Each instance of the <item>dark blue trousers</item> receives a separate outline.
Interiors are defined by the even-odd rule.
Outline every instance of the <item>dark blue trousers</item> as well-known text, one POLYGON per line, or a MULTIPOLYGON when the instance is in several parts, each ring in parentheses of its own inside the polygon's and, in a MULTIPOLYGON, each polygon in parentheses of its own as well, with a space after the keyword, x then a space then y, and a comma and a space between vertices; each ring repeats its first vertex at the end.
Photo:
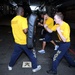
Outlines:
POLYGON ((30 49, 28 49, 27 45, 20 45, 15 43, 14 50, 9 63, 9 66, 13 67, 16 61, 20 55, 23 51, 27 54, 29 58, 32 63, 32 67, 33 69, 37 68, 37 60, 34 56, 33 51, 30 49))
POLYGON ((46 32, 45 37, 45 39, 43 41, 49 42, 52 41, 52 33, 50 33, 46 32))
POLYGON ((63 57, 65 57, 69 64, 72 64, 70 65, 75 66, 75 63, 72 57, 68 54, 68 50, 70 46, 70 42, 61 42, 59 45, 59 47, 57 51, 54 55, 53 59, 52 70, 53 71, 57 73, 57 68, 59 63, 63 57))

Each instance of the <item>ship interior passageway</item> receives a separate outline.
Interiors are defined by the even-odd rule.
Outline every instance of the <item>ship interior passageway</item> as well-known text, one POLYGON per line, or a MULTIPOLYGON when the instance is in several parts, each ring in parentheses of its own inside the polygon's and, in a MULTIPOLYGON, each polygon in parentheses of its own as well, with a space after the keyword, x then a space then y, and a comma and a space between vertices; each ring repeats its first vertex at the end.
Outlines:
MULTIPOLYGON (((71 40, 71 45, 68 51, 69 51, 69 53, 75 60, 75 1, 73 0, 67 0, 69 1, 63 0, 49 0, 48 2, 45 0, 24 0, 26 1, 22 0, 23 1, 18 0, 5 0, 3 1, 5 2, 1 1, 0 6, 0 75, 49 75, 46 71, 50 69, 52 65, 52 57, 54 53, 54 48, 53 44, 49 43, 47 43, 46 49, 45 47, 46 52, 47 53, 43 54, 38 53, 38 49, 39 51, 42 47, 42 42, 44 41, 40 40, 39 41, 40 37, 41 27, 37 25, 36 26, 36 32, 35 36, 36 36, 35 48, 37 57, 37 61, 42 67, 43 68, 39 71, 35 73, 32 72, 32 68, 23 68, 22 66, 24 61, 25 62, 30 61, 26 54, 24 53, 21 54, 21 55, 15 64, 12 71, 8 71, 8 64, 10 60, 10 58, 14 48, 14 41, 11 28, 11 19, 16 15, 15 12, 16 7, 17 9, 16 3, 19 7, 20 6, 26 7, 24 6, 25 3, 26 4, 25 2, 29 3, 26 6, 30 6, 28 5, 35 6, 35 5, 37 6, 33 9, 32 9, 28 7, 25 8, 28 8, 24 10, 27 10, 25 16, 23 16, 27 18, 31 15, 30 14, 34 12, 34 13, 38 15, 41 12, 47 12, 49 16, 53 17, 54 13, 58 11, 62 12, 64 16, 64 21, 66 21, 70 26, 71 34, 70 32, 71 36, 70 34, 71 40), (24 1, 24 3, 23 5, 23 3, 24 1), (15 7, 14 5, 15 3, 15 7), (39 9, 36 9, 37 8, 39 9)), ((69 66, 69 65, 65 59, 66 58, 63 58, 60 63, 58 67, 58 75, 75 75, 75 67, 73 67, 69 66)), ((54 41, 59 45, 58 37, 57 36, 56 32, 53 32, 52 36, 54 41)))

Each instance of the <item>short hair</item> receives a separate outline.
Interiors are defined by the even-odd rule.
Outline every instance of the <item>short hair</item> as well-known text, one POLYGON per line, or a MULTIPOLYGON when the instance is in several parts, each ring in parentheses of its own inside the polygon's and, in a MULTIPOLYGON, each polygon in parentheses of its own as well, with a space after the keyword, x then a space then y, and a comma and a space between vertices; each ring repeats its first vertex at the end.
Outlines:
POLYGON ((60 12, 56 12, 55 15, 57 15, 62 21, 64 18, 64 17, 62 13, 60 12))
POLYGON ((48 13, 44 12, 40 12, 40 15, 46 15, 48 13))
POLYGON ((48 15, 47 12, 42 13, 45 15, 48 15))
POLYGON ((23 7, 18 7, 16 10, 17 15, 18 14, 22 12, 23 11, 23 7))

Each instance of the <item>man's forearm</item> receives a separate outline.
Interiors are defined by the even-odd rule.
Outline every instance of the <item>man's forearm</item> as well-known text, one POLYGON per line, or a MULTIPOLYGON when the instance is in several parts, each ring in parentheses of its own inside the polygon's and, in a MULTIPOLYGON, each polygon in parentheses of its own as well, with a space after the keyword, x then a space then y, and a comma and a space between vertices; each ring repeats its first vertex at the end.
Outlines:
POLYGON ((57 31, 61 38, 63 42, 66 42, 66 38, 63 36, 59 30, 57 30, 57 31))
POLYGON ((49 29, 47 25, 44 25, 44 28, 50 33, 54 32, 53 31, 49 29))

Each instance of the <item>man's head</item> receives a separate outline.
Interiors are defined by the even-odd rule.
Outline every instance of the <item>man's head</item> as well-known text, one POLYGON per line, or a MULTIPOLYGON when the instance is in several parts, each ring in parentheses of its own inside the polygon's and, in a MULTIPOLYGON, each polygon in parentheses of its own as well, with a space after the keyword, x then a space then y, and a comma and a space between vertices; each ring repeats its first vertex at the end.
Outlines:
POLYGON ((44 12, 40 12, 40 17, 43 18, 44 18, 44 12))
POLYGON ((54 21, 57 23, 55 24, 59 24, 62 20, 63 22, 63 14, 61 12, 57 12, 54 16, 54 21))
POLYGON ((24 9, 22 7, 18 7, 16 11, 17 15, 25 16, 24 15, 24 9))
POLYGON ((48 17, 49 17, 47 13, 44 13, 44 17, 47 21, 48 17))
POLYGON ((41 18, 44 18, 44 14, 41 14, 41 18))

